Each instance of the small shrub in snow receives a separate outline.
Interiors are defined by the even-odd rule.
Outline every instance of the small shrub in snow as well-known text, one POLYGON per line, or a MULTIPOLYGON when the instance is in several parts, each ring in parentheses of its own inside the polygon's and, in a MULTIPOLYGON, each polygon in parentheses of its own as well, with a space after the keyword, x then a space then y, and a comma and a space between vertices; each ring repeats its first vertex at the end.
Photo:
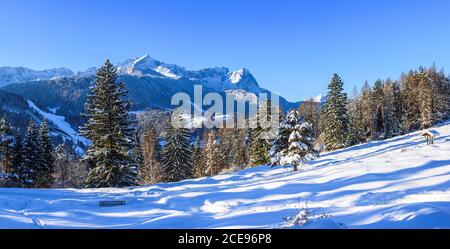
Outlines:
POLYGON ((288 217, 283 219, 288 222, 287 223, 286 227, 292 227, 303 226, 315 220, 320 219, 331 218, 332 216, 328 214, 323 213, 319 214, 315 214, 315 210, 310 210, 308 207, 308 203, 306 202, 304 207, 299 209, 299 210, 296 216, 292 218, 293 217, 288 217))

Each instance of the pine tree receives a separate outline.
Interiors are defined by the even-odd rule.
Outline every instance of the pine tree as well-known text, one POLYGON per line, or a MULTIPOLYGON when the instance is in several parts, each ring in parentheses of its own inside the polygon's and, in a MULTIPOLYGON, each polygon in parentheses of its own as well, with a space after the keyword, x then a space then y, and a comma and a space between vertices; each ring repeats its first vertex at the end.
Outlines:
POLYGON ((372 104, 372 90, 367 81, 366 81, 364 85, 363 85, 361 97, 359 103, 360 109, 361 109, 359 126, 364 131, 363 133, 361 142, 368 141, 366 140, 371 140, 374 136, 373 119, 374 113, 373 115, 372 104))
POLYGON ((87 180, 87 187, 118 187, 136 185, 138 182, 139 169, 132 155, 134 132, 129 114, 130 102, 126 99, 127 91, 123 82, 116 83, 117 79, 116 68, 107 60, 103 66, 97 71, 95 80, 93 84, 90 88, 91 92, 88 96, 83 116, 87 119, 87 123, 80 130, 83 135, 92 141, 92 145, 87 149, 87 156, 83 159, 89 163, 91 168, 87 180))
POLYGON ((162 168, 161 161, 161 156, 162 150, 160 144, 156 135, 152 128, 147 128, 142 135, 142 144, 143 164, 141 168, 140 173, 141 184, 152 184, 160 182, 165 179, 165 174, 162 168))
POLYGON ((410 131, 416 129, 420 127, 420 108, 418 98, 418 87, 421 76, 419 76, 423 74, 423 69, 419 69, 419 72, 415 71, 410 71, 409 74, 404 77, 404 83, 405 87, 403 96, 405 101, 404 106, 404 116, 402 120, 403 128, 406 131, 410 131))
POLYGON ((166 143, 163 149, 163 158, 162 163, 163 169, 166 174, 166 180, 170 182, 174 182, 184 180, 192 177, 192 152, 190 142, 190 133, 188 129, 174 126, 169 122, 166 129, 166 143))
POLYGON ((39 171, 42 163, 41 160, 41 146, 39 142, 39 132, 37 123, 33 121, 30 121, 24 140, 23 149, 22 156, 23 154, 23 162, 19 170, 19 180, 22 185, 26 187, 38 187, 37 183, 39 171))
POLYGON ((193 149, 192 155, 193 169, 193 176, 198 178, 199 177, 203 177, 205 174, 205 170, 203 156, 203 152, 201 147, 201 143, 200 136, 197 136, 193 149))
MULTIPOLYGON (((285 120, 281 120, 280 123, 278 133, 276 138, 273 142, 271 148, 269 152, 270 162, 272 166, 280 165, 280 161, 284 155, 285 151, 288 149, 289 143, 289 137, 292 131, 292 128, 294 124, 289 121, 297 122, 297 120, 287 119, 285 120)), ((292 110, 288 113, 291 114, 292 110)))
POLYGON ((289 135, 286 146, 280 153, 280 158, 279 163, 282 165, 293 165, 295 171, 297 171, 299 166, 306 164, 309 160, 317 156, 317 152, 314 148, 313 141, 314 141, 313 130, 312 125, 301 118, 297 111, 291 110, 288 114, 284 123, 281 129, 283 133, 289 133, 289 135))
POLYGON ((11 173, 11 147, 13 142, 12 129, 10 124, 8 121, 6 113, 0 121, 0 142, 1 160, 1 164, 4 172, 8 175, 11 173))
POLYGON ((394 94, 393 83, 389 80, 388 79, 384 85, 383 93, 384 91, 383 98, 383 109, 384 131, 383 138, 391 138, 394 133, 394 113, 395 109, 394 102, 394 94))
MULTIPOLYGON (((259 105, 258 110, 256 114, 256 127, 253 131, 252 145, 253 153, 251 160, 253 165, 262 165, 270 163, 269 153, 271 146, 272 141, 268 138, 264 137, 263 134, 267 134, 273 130, 269 128, 263 127, 263 122, 267 122, 271 124, 276 120, 272 118, 272 105, 270 100, 267 100, 259 105)), ((274 138, 277 134, 273 134, 274 138)))
POLYGON ((431 85, 429 79, 426 75, 421 75, 419 84, 418 88, 419 88, 418 98, 420 110, 420 124, 422 129, 424 129, 428 128, 432 125, 433 121, 432 104, 432 92, 431 85))
POLYGON ((348 144, 348 119, 346 105, 347 107, 347 97, 345 93, 343 93, 343 82, 337 74, 335 74, 329 84, 328 89, 329 89, 322 111, 321 115, 323 120, 323 139, 325 143, 327 150, 334 150, 346 147, 348 144))
POLYGON ((133 155, 133 159, 134 161, 137 165, 140 171, 143 165, 144 160, 143 155, 141 144, 141 140, 139 134, 139 130, 136 128, 134 132, 134 136, 133 155))
POLYGON ((377 80, 374 85, 373 89, 371 102, 372 108, 373 117, 372 121, 373 125, 372 126, 373 128, 372 139, 376 139, 383 135, 384 129, 384 109, 383 102, 384 96, 383 87, 383 83, 381 80, 377 80))
POLYGON ((447 95, 448 79, 446 79, 444 71, 442 70, 438 72, 434 63, 428 70, 428 76, 430 80, 432 92, 432 118, 434 122, 444 121, 448 116, 449 113, 447 111, 449 107, 450 102, 449 101, 450 97, 447 95))
POLYGON ((21 180, 27 178, 21 174, 29 172, 23 167, 23 159, 22 155, 24 151, 23 148, 22 139, 20 135, 16 135, 14 144, 11 153, 12 153, 11 164, 9 183, 8 185, 20 186, 21 180))
POLYGON ((219 170, 217 166, 217 162, 219 161, 220 155, 219 147, 217 144, 217 135, 215 131, 211 130, 209 130, 207 138, 207 142, 205 146, 205 155, 206 159, 205 166, 205 175, 211 176, 216 174, 220 171, 219 170))
POLYGON ((38 168, 36 183, 37 187, 44 188, 49 188, 53 185, 54 181, 53 175, 54 171, 54 161, 55 161, 53 153, 53 146, 52 144, 47 121, 43 121, 39 129, 40 161, 39 170, 38 168))
POLYGON ((393 107, 394 105, 393 114, 393 122, 392 120, 393 133, 394 135, 398 135, 403 133, 402 126, 402 122, 404 114, 404 100, 399 82, 394 82, 392 87, 393 95, 393 107))

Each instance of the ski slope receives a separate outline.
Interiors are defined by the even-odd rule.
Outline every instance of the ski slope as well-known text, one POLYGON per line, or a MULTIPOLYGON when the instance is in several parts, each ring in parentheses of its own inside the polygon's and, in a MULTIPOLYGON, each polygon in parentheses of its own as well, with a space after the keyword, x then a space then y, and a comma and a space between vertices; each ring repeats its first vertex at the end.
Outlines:
POLYGON ((325 154, 301 172, 293 172, 291 168, 261 166, 234 173, 173 183, 122 189, 90 189, 78 190, 72 189, 50 190, 24 189, 0 189, 0 228, 283 228, 288 226, 287 218, 296 216, 300 209, 306 206, 313 212, 311 218, 324 214, 328 218, 314 219, 300 228, 450 228, 450 123, 433 128, 441 134, 432 145, 427 145, 419 132, 382 141, 372 142, 325 154), (126 206, 98 207, 99 200, 127 200, 126 206))

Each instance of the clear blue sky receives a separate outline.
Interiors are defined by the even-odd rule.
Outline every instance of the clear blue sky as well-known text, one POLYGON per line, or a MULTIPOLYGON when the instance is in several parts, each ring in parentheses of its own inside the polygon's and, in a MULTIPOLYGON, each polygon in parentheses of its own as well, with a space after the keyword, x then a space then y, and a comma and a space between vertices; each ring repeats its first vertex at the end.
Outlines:
POLYGON ((320 0, 300 1, 212 0, 144 1, 122 0, 0 0, 0 66, 24 66, 37 69, 65 66, 77 71, 101 64, 107 57, 116 62, 148 54, 157 59, 195 69, 213 66, 224 66, 234 69, 244 67, 249 68, 261 85, 293 100, 298 100, 326 92, 326 85, 333 72, 339 73, 344 80, 347 92, 367 80, 372 82, 378 78, 398 77, 401 72, 422 65, 429 65, 434 62, 450 71, 450 1, 444 0, 365 0, 351 1, 340 0, 330 1, 320 0))

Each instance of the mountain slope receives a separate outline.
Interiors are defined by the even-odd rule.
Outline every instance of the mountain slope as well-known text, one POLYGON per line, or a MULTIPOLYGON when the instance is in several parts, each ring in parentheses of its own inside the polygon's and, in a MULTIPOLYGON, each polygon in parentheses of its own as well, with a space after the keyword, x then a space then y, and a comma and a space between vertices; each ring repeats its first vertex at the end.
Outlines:
POLYGON ((34 81, 47 80, 56 77, 62 77, 73 76, 74 74, 70 69, 64 68, 58 68, 46 70, 33 70, 28 68, 22 67, 0 67, 0 87, 10 84, 28 82, 34 81))
POLYGON ((0 227, 5 228, 275 228, 287 226, 283 218, 294 217, 307 201, 308 206, 316 215, 325 214, 330 218, 314 219, 303 228, 450 228, 450 122, 435 128, 440 134, 433 145, 426 145, 419 132, 382 141, 372 142, 325 154, 301 172, 292 172, 292 168, 273 168, 262 166, 228 174, 173 183, 131 188, 46 190, 26 189, 0 189, 0 227), (98 206, 98 200, 127 200, 126 206, 102 208, 98 206))

